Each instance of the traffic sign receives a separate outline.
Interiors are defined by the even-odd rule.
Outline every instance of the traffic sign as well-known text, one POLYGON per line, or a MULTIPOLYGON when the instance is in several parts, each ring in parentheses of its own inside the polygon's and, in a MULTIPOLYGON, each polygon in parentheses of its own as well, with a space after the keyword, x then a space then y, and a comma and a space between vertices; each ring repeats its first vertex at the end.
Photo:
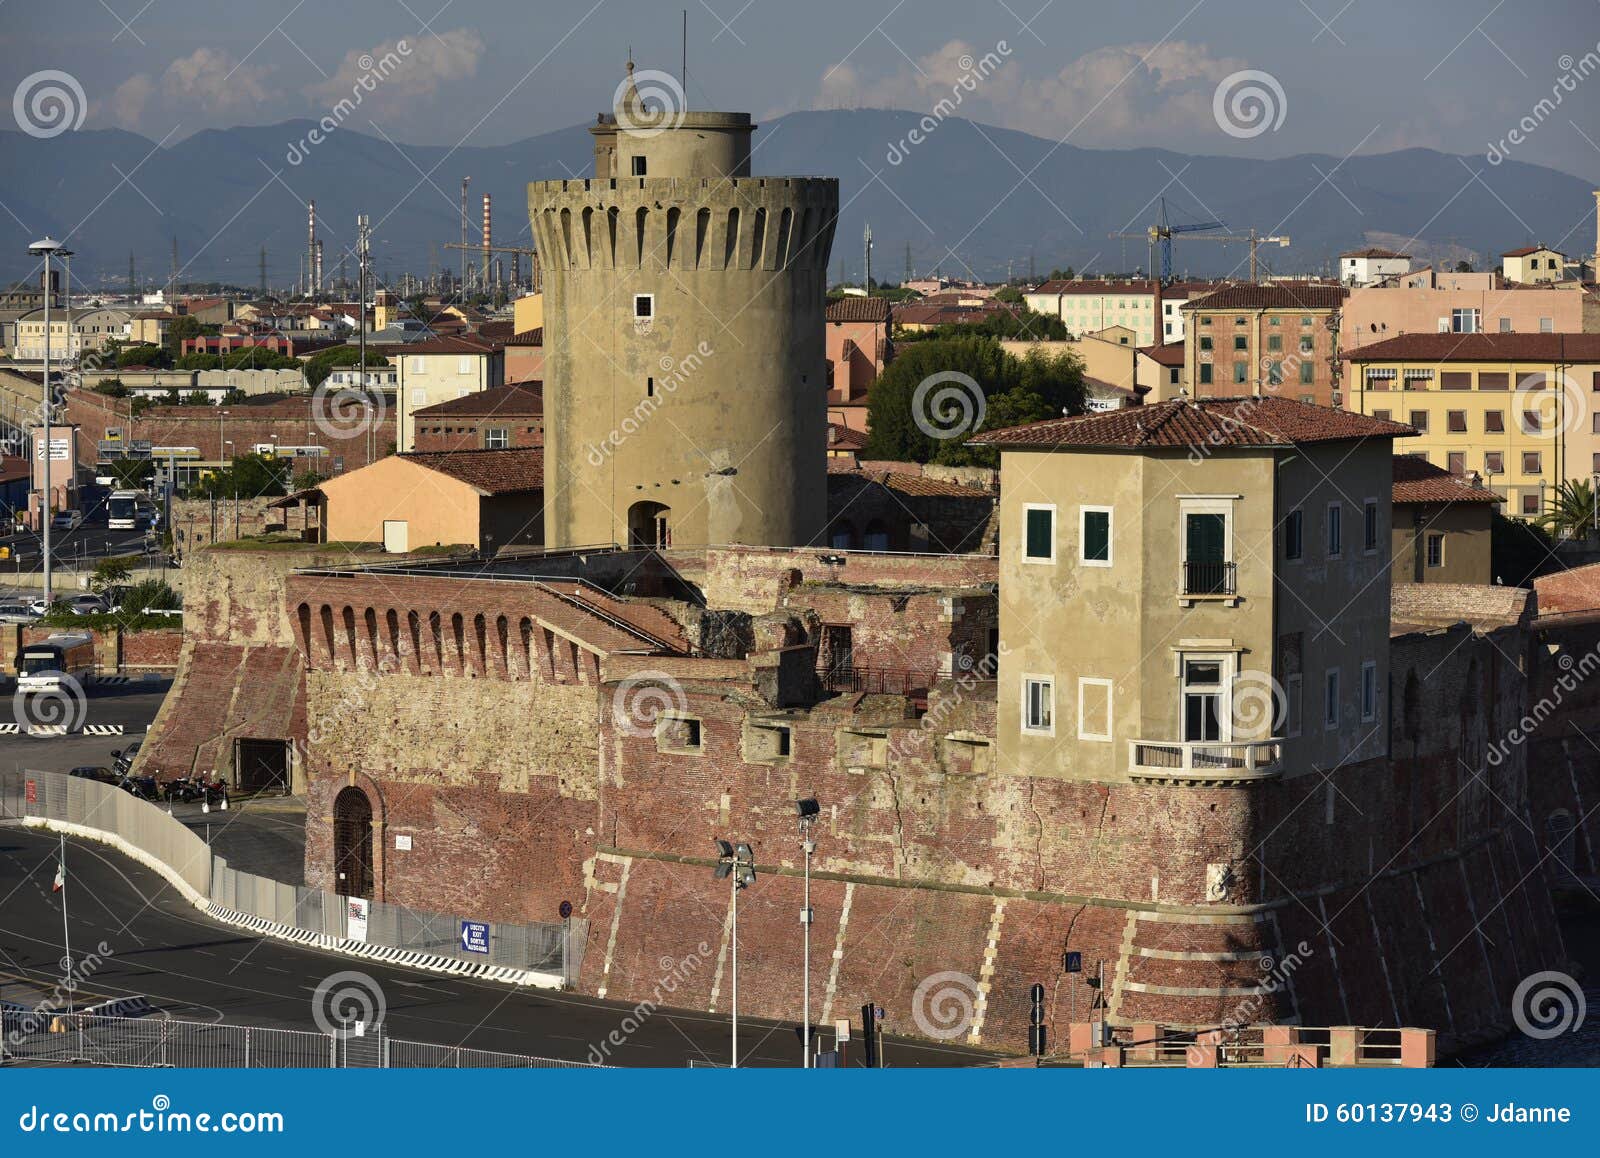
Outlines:
POLYGON ((489 923, 463 920, 460 926, 460 939, 461 949, 466 952, 484 954, 489 952, 489 923))
POLYGON ((559 909, 559 915, 564 920, 570 918, 573 908, 571 902, 567 900, 563 900, 560 904, 559 909))
POLYGON ((1082 954, 1078 951, 1069 951, 1064 954, 1064 972, 1069 973, 1080 973, 1082 970, 1082 954))

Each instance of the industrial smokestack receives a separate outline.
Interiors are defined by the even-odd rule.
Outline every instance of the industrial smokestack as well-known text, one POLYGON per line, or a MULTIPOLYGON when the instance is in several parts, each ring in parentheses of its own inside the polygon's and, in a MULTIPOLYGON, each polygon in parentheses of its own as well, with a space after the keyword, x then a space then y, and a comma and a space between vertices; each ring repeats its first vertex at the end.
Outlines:
POLYGON ((485 192, 482 199, 482 254, 481 271, 485 289, 489 287, 491 264, 491 196, 485 192))
POLYGON ((317 268, 318 260, 318 248, 316 234, 316 216, 315 203, 312 199, 308 204, 308 247, 307 260, 308 294, 313 297, 321 286, 317 268))

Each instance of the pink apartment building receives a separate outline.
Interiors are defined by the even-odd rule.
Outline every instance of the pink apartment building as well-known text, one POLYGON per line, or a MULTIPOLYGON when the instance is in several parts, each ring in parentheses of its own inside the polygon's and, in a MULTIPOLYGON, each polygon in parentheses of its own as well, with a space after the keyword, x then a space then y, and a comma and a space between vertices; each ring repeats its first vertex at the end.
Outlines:
POLYGON ((1506 283, 1495 273, 1453 274, 1424 270, 1390 279, 1373 287, 1352 288, 1344 307, 1340 331, 1341 346, 1346 351, 1406 334, 1423 333, 1582 333, 1585 291, 1577 281, 1548 286, 1525 286, 1506 283))
POLYGON ((829 371, 828 394, 828 420, 856 431, 867 431, 868 393, 882 371, 889 354, 890 304, 885 298, 847 296, 826 308, 825 345, 829 371))

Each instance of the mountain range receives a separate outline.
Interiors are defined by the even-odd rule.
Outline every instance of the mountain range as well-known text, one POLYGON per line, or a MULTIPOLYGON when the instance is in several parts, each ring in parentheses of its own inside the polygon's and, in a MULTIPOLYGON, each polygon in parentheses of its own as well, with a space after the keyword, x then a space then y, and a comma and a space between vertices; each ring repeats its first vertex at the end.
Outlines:
MULTIPOLYGON (((1416 149, 1347 158, 1318 154, 1252 159, 1148 149, 1087 149, 956 118, 936 122, 905 110, 829 110, 790 113, 762 126, 755 139, 755 174, 830 175, 840 178, 842 211, 832 262, 836 276, 861 277, 864 227, 873 229, 875 277, 897 281, 910 268, 958 276, 1044 275, 1054 267, 1109 273, 1146 267, 1144 232, 1165 196, 1173 224, 1219 219, 1234 233, 1288 234, 1292 246, 1262 250, 1278 272, 1323 272, 1342 250, 1404 242, 1417 256, 1491 262, 1503 250, 1540 241, 1579 255, 1594 246, 1595 206, 1589 182, 1547 167, 1416 149)), ((306 248, 306 201, 315 200, 324 246, 324 277, 336 277, 341 254, 353 252, 357 213, 373 221, 373 273, 387 280, 437 264, 456 269, 461 255, 442 246, 460 239, 460 178, 469 175, 468 244, 480 240, 481 193, 493 195, 496 244, 530 245, 523 188, 528 181, 590 175, 593 146, 583 125, 493 147, 396 145, 380 130, 342 126, 313 144, 314 121, 198 132, 167 145, 121 130, 77 131, 42 140, 17 132, 0 133, 0 204, 13 241, 0 256, 0 276, 19 278, 32 268, 25 247, 40 234, 64 238, 74 251, 74 283, 123 287, 131 250, 142 284, 165 283, 176 237, 182 280, 256 284, 264 246, 270 285, 292 284, 306 248)), ((1197 236, 1175 240, 1175 272, 1214 275, 1245 269, 1247 246, 1196 241, 1197 236)))

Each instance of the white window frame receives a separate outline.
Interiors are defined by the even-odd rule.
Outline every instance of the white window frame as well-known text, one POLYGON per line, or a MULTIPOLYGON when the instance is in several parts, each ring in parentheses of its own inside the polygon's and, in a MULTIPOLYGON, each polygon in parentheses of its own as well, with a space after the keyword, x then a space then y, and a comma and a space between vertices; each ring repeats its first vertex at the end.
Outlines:
POLYGON ((1333 731, 1339 728, 1342 717, 1342 669, 1337 667, 1325 669, 1323 703, 1324 731, 1333 731), (1329 690, 1334 693, 1332 700, 1332 719, 1329 718, 1329 690))
POLYGON ((1424 531, 1424 569, 1442 569, 1445 564, 1445 557, 1446 537, 1444 532, 1438 531, 1424 531), (1431 544, 1436 540, 1439 547, 1439 561, 1435 564, 1431 559, 1431 544))
POLYGON ((1378 696, 1377 685, 1377 661, 1364 661, 1361 666, 1360 701, 1361 719, 1363 723, 1370 723, 1375 721, 1377 717, 1378 696))
MULTIPOLYGON (((1231 696, 1238 670, 1239 654, 1233 651, 1195 651, 1183 650, 1178 653, 1177 679, 1178 683, 1178 733, 1182 736, 1186 720, 1186 698, 1191 686, 1187 682, 1187 665, 1191 662, 1217 662, 1219 666, 1218 713, 1219 738, 1216 743, 1233 743, 1231 696)), ((1203 689, 1208 685, 1194 685, 1196 689, 1203 689)), ((1212 742, 1183 740, 1186 743, 1212 742)), ((1198 690, 1195 694, 1205 694, 1198 690)))
POLYGON ((1022 734, 1053 737, 1055 733, 1056 710, 1054 692, 1054 676, 1035 673, 1022 673, 1020 685, 1020 708, 1019 727, 1022 734), (1029 692, 1031 685, 1042 684, 1048 689, 1047 700, 1049 711, 1049 724, 1045 727, 1029 726, 1029 692))
POLYGON ((1088 567, 1110 568, 1113 564, 1114 554, 1114 510, 1112 506, 1090 505, 1079 505, 1078 558, 1080 565, 1088 567), (1085 534, 1085 516, 1091 513, 1104 513, 1107 518, 1107 558, 1103 560, 1088 559, 1084 553, 1086 539, 1085 534))
POLYGON ((1325 511, 1324 534, 1324 550, 1326 559, 1339 559, 1343 557, 1343 534, 1342 501, 1336 500, 1328 503, 1325 511), (1337 511, 1338 539, 1337 550, 1332 542, 1335 522, 1334 512, 1337 511))
POLYGON ((1078 738, 1085 741, 1110 742, 1113 737, 1113 726, 1114 712, 1113 708, 1114 680, 1094 677, 1080 677, 1078 681, 1078 738), (1102 687, 1105 692, 1104 732, 1094 732, 1087 729, 1084 702, 1085 687, 1102 687))
POLYGON ((1022 562, 1026 564, 1053 565, 1057 562, 1059 527, 1056 503, 1023 503, 1021 550, 1022 562), (1029 513, 1036 510, 1043 510, 1051 513, 1050 553, 1048 557, 1031 556, 1028 552, 1028 529, 1029 513))
POLYGON ((655 308, 655 294, 639 294, 635 293, 633 297, 633 316, 635 320, 646 320, 653 321, 656 315, 655 308), (649 302, 649 313, 644 315, 639 314, 639 305, 641 301, 649 302))

